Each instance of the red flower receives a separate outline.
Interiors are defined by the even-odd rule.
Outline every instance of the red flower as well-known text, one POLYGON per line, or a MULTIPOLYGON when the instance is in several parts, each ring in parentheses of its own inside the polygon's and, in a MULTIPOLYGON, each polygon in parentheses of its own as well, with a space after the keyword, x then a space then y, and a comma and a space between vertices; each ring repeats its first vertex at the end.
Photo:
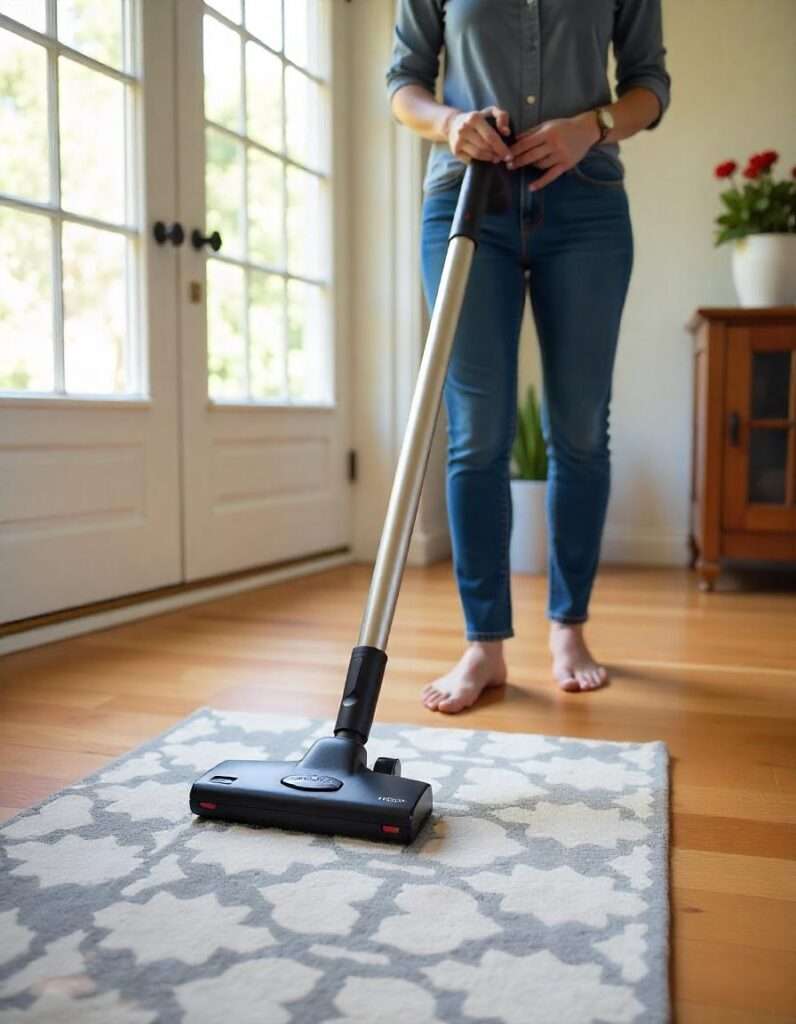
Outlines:
POLYGON ((779 154, 774 149, 751 155, 744 175, 749 178, 755 178, 761 173, 768 171, 779 158, 779 154))
POLYGON ((769 169, 779 158, 779 154, 773 150, 768 150, 759 154, 757 158, 760 168, 764 171, 769 169))
POLYGON ((715 169, 714 173, 717 178, 726 178, 732 175, 737 169, 737 162, 730 160, 719 164, 715 169))

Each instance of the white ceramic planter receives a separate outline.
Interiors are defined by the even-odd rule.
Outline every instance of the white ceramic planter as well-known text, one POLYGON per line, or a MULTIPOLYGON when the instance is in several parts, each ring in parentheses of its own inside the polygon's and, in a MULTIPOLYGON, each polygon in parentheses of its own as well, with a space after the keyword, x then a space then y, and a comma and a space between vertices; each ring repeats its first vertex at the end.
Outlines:
POLYGON ((734 283, 742 307, 764 307, 796 304, 796 234, 769 233, 750 235, 733 243, 732 264, 734 283))
POLYGON ((540 574, 545 572, 547 567, 547 537, 545 511, 546 481, 534 481, 518 479, 511 479, 511 490, 513 509, 513 522, 510 549, 511 572, 529 574, 540 574))

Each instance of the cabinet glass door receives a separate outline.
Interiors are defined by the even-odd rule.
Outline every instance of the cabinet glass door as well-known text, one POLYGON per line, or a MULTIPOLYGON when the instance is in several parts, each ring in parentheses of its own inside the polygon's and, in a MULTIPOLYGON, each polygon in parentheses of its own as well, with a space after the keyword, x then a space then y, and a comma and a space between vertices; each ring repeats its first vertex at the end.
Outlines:
POLYGON ((725 518, 729 527, 770 530, 789 529, 796 520, 796 339, 786 326, 768 325, 757 327, 731 330, 728 349, 725 468, 725 518))

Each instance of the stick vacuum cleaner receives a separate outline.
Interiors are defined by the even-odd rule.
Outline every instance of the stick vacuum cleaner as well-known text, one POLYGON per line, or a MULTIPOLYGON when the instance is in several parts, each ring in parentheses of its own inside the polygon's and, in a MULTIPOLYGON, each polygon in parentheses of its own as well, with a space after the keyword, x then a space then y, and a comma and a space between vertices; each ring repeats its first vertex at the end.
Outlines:
POLYGON ((379 757, 372 768, 367 767, 366 748, 387 660, 385 651, 416 514, 447 368, 483 214, 506 209, 508 173, 503 165, 474 161, 467 166, 449 236, 448 248, 399 459, 357 643, 352 652, 333 736, 317 740, 299 762, 231 760, 218 764, 195 781, 190 792, 190 810, 198 816, 317 833, 338 834, 404 844, 413 840, 432 811, 432 791, 429 783, 401 777, 398 759, 379 757))

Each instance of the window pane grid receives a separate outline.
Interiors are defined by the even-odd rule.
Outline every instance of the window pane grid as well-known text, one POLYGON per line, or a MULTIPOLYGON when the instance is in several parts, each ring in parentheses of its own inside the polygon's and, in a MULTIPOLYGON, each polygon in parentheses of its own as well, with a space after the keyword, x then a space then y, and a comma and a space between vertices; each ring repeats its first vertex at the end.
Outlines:
MULTIPOLYGON (((314 349, 323 349, 329 293, 323 267, 295 266, 295 257, 303 255, 300 247, 290 256, 289 171, 311 176, 318 186, 312 196, 322 197, 325 209, 315 211, 326 217, 329 203, 329 175, 322 168, 309 166, 292 149, 288 119, 291 113, 285 77, 295 73, 300 88, 323 89, 322 99, 327 100, 328 79, 289 58, 284 51, 285 0, 264 0, 278 16, 260 21, 275 38, 277 22, 283 45, 279 48, 247 30, 247 10, 252 0, 243 0, 241 14, 225 0, 218 0, 219 11, 214 0, 204 4, 205 19, 212 19, 238 37, 240 59, 237 71, 239 99, 236 117, 221 124, 218 118, 205 115, 205 130, 227 138, 241 148, 243 180, 238 243, 231 252, 225 238, 223 253, 208 255, 208 263, 238 268, 246 306, 239 323, 245 350, 236 361, 231 361, 228 337, 217 313, 209 330, 210 369, 209 390, 214 401, 296 404, 319 401, 307 398, 307 386, 316 396, 325 392, 324 383, 301 368, 308 358, 307 345, 312 341, 314 349), (254 95, 262 96, 263 81, 271 81, 270 96, 279 91, 279 133, 271 135, 254 95), (279 59, 279 78, 268 78, 268 64, 255 64, 258 46, 267 57, 279 59), (305 295, 314 307, 314 315, 296 322, 296 297, 305 295), (276 212, 273 199, 277 188, 281 189, 278 235, 266 230, 276 212), (241 384, 237 396, 229 387, 234 378, 241 384), (270 165, 279 168, 277 180, 267 172, 270 165), (279 327, 273 317, 277 302, 280 309, 279 327), (259 223, 251 218, 256 207, 259 223), (256 127, 251 119, 261 113, 256 127), (270 185, 271 197, 262 193, 270 185), (283 335, 276 344, 273 334, 283 335), (279 257, 275 264, 267 257, 279 257)), ((218 164, 208 172, 218 181, 224 166, 218 164)), ((205 56, 205 75, 211 75, 217 60, 212 63, 205 56)), ((306 184, 300 198, 306 223, 306 184)), ((213 303, 216 312, 225 308, 218 295, 213 303)), ((212 272, 209 277, 221 283, 226 277, 212 272)), ((215 99, 218 87, 211 81, 211 94, 215 99)), ((207 39, 221 38, 213 28, 207 39)), ((311 146, 301 150, 301 156, 313 151, 311 146)), ((208 210, 211 219, 221 211, 208 210)), ((220 226, 208 222, 208 231, 220 226)), ((323 360, 324 368, 329 371, 328 359, 323 360)), ((222 45, 229 49, 229 38, 222 45)), ((306 103, 298 112, 304 114, 306 103)))
MULTIPOLYGON (((318 85, 328 85, 328 78, 305 65, 298 63, 290 58, 284 51, 284 37, 282 47, 278 48, 269 43, 259 36, 252 33, 246 28, 245 22, 240 24, 232 20, 209 3, 205 3, 204 8, 206 13, 231 30, 239 33, 244 44, 250 42, 262 48, 269 53, 278 57, 285 65, 293 68, 305 75, 318 85)), ((246 5, 258 3, 262 0, 246 0, 246 5)), ((282 0, 282 21, 284 25, 284 6, 285 0, 282 0)))
MULTIPOLYGON (((0 209, 15 210, 24 215, 19 229, 28 218, 45 218, 49 223, 50 252, 49 269, 51 287, 49 296, 51 331, 52 387, 34 393, 98 395, 112 399, 142 390, 146 358, 139 334, 140 197, 137 186, 140 180, 139 111, 139 33, 137 29, 140 10, 137 0, 120 0, 119 53, 122 69, 112 66, 70 46, 58 38, 58 0, 44 0, 45 26, 41 32, 0 15, 0 28, 43 48, 46 55, 46 114, 48 185, 47 202, 0 192, 0 209), (123 189, 122 222, 64 207, 61 126, 64 113, 61 102, 62 86, 59 73, 61 60, 71 61, 70 67, 102 75, 105 82, 115 82, 121 91, 122 111, 121 149, 123 189), (123 246, 116 267, 118 280, 113 282, 125 304, 116 333, 116 374, 108 377, 109 385, 96 388, 82 384, 78 373, 75 387, 69 388, 65 349, 65 320, 70 314, 64 299, 64 224, 103 233, 95 235, 88 250, 93 254, 114 243, 123 246)), ((88 323, 102 306, 83 290, 83 308, 71 310, 71 316, 88 323)), ((6 391, 34 392, 23 379, 22 384, 5 385, 6 391)))

